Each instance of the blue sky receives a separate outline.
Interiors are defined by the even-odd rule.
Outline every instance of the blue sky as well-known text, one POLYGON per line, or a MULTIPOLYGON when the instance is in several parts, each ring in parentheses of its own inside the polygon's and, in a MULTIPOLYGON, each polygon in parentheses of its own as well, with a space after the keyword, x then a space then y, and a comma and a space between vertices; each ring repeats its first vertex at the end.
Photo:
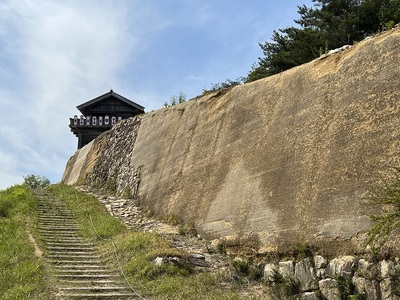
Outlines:
POLYGON ((59 181, 69 158, 75 153, 78 139, 68 129, 69 118, 78 113, 76 106, 107 92, 111 89, 145 107, 146 111, 157 110, 174 95, 185 94, 187 99, 200 95, 204 88, 210 88, 212 84, 246 75, 262 53, 258 43, 268 41, 274 30, 294 25, 293 19, 298 19, 297 6, 304 4, 311 7, 312 0, 288 0, 272 1, 250 0, 109 0, 0 0, 0 189, 22 182, 25 175, 38 174, 46 176, 53 182, 59 181))

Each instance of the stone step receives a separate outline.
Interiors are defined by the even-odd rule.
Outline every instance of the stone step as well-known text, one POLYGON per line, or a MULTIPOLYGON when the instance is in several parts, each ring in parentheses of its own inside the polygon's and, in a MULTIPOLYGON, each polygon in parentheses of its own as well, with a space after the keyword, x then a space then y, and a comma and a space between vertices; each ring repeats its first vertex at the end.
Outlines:
POLYGON ((57 222, 53 221, 55 222, 39 222, 38 227, 39 228, 44 228, 42 227, 50 228, 65 227, 69 227, 69 228, 73 227, 74 228, 78 228, 78 224, 77 223, 63 222, 57 222))
POLYGON ((50 242, 46 242, 46 246, 47 245, 50 247, 64 247, 62 246, 71 247, 90 247, 94 249, 94 244, 92 243, 86 243, 77 241, 69 240, 68 241, 50 242))
POLYGON ((80 249, 78 250, 70 250, 72 251, 65 250, 49 251, 51 255, 52 254, 64 255, 73 256, 83 256, 81 255, 94 257, 97 256, 98 258, 98 255, 95 255, 92 250, 86 251, 84 250, 86 249, 80 249))
POLYGON ((65 228, 60 227, 56 228, 50 227, 42 227, 37 230, 41 233, 43 233, 60 234, 71 233, 76 234, 79 230, 79 229, 71 227, 63 227, 65 228))
POLYGON ((101 269, 105 267, 101 265, 94 265, 76 264, 66 264, 64 265, 56 265, 55 268, 58 269, 66 268, 67 269, 101 269))
POLYGON ((93 259, 91 260, 80 260, 76 259, 78 260, 63 260, 61 261, 57 260, 53 260, 53 264, 57 265, 55 266, 60 266, 64 265, 73 264, 80 265, 78 264, 85 265, 96 265, 101 264, 100 260, 93 259))
MULTIPOLYGON (((75 294, 69 294, 65 295, 66 296, 70 298, 85 299, 122 299, 121 297, 125 297, 123 299, 131 299, 138 298, 135 294, 131 293, 96 293, 92 294, 82 293, 77 293, 75 294)), ((64 296, 64 295, 60 295, 63 296, 64 296)))
POLYGON ((116 291, 121 290, 125 291, 130 290, 125 287, 119 286, 113 286, 109 287, 99 286, 85 286, 83 287, 76 287, 60 288, 61 291, 116 291))
POLYGON ((59 211, 61 210, 51 209, 39 209, 38 212, 40 215, 40 217, 51 218, 60 219, 60 217, 71 219, 74 218, 73 214, 71 211, 65 210, 59 211))
POLYGON ((45 213, 42 213, 38 218, 38 220, 42 220, 59 221, 75 221, 75 220, 74 216, 70 215, 61 215, 63 216, 57 215, 49 215, 45 213))
POLYGON ((66 252, 72 252, 76 251, 83 252, 93 252, 94 250, 94 248, 85 247, 81 247, 61 246, 55 246, 57 247, 52 246, 48 246, 45 248, 53 253, 57 251, 59 252, 57 253, 66 252))
POLYGON ((55 298, 60 299, 135 299, 137 298, 132 291, 120 282, 119 278, 116 274, 106 267, 97 251, 94 243, 79 236, 79 230, 78 225, 71 211, 64 206, 64 203, 44 194, 42 194, 36 197, 40 198, 38 208, 38 231, 46 248, 45 255, 49 260, 53 266, 54 275, 58 283, 59 291, 55 298))
POLYGON ((77 231, 81 230, 75 225, 63 224, 56 225, 50 224, 39 224, 38 227, 39 230, 46 231, 63 231, 68 230, 77 231))
POLYGON ((81 275, 94 274, 103 273, 103 275, 109 275, 109 271, 103 268, 104 269, 74 269, 62 268, 58 270, 58 274, 60 275, 63 274, 67 275, 68 274, 83 274, 81 275))
POLYGON ((55 260, 63 259, 67 259, 72 260, 76 259, 77 260, 81 259, 90 260, 99 260, 100 258, 100 256, 96 255, 79 255, 61 254, 48 254, 47 257, 51 259, 57 259, 55 260))
POLYGON ((43 212, 39 212, 40 215, 39 216, 38 220, 44 220, 63 221, 74 221, 74 216, 71 214, 73 213, 65 213, 51 212, 53 213, 47 212, 48 213, 43 212))
POLYGON ((47 243, 55 243, 58 245, 70 245, 79 244, 80 239, 75 237, 71 237, 67 239, 65 237, 61 239, 56 237, 49 237, 45 239, 42 238, 47 245, 52 245, 47 243))
MULTIPOLYGON (((83 240, 80 236, 76 235, 76 237, 70 237, 66 236, 62 237, 62 242, 67 241, 83 241, 83 240)), ((54 242, 59 242, 60 240, 61 239, 52 235, 48 235, 44 237, 47 241, 54 242)))
POLYGON ((117 275, 111 274, 93 274, 95 275, 85 274, 78 275, 70 274, 56 274, 55 276, 59 278, 72 280, 75 279, 79 280, 86 279, 99 279, 114 278, 114 279, 118 278, 117 275))
POLYGON ((72 218, 68 219, 62 218, 64 219, 59 219, 53 217, 49 217, 45 218, 38 218, 39 224, 56 224, 54 225, 61 224, 77 224, 75 220, 72 218))
POLYGON ((64 235, 72 234, 76 235, 77 234, 77 230, 40 230, 39 228, 38 232, 44 235, 55 235, 53 234, 64 235))
POLYGON ((70 280, 66 279, 62 279, 59 281, 63 284, 67 284, 70 286, 82 285, 93 284, 100 286, 107 286, 115 284, 119 284, 117 283, 119 282, 114 279, 94 279, 84 280, 80 279, 70 280))
POLYGON ((76 233, 72 232, 57 233, 53 232, 40 232, 40 233, 46 241, 47 240, 51 239, 53 240, 55 239, 62 240, 66 238, 67 239, 78 239, 79 237, 76 233))

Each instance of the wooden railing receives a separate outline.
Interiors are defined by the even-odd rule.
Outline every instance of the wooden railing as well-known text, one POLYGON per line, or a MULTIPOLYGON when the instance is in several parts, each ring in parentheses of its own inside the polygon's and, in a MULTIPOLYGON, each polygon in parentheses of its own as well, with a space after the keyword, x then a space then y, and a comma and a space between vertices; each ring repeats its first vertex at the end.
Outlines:
POLYGON ((70 118, 70 126, 112 126, 119 121, 122 120, 122 117, 114 117, 116 116, 109 117, 108 115, 102 116, 90 116, 86 117, 82 115, 79 118, 76 114, 73 118, 70 118))

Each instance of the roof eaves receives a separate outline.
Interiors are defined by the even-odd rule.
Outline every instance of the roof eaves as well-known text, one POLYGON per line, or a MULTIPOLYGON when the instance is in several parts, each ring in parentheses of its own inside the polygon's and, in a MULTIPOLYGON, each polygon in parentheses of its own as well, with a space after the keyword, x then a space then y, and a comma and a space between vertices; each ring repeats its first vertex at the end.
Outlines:
POLYGON ((144 107, 120 95, 116 93, 112 90, 110 90, 110 91, 106 93, 88 101, 84 103, 77 106, 75 107, 79 110, 83 109, 95 103, 107 98, 111 96, 113 96, 118 99, 129 105, 137 108, 144 111, 144 107))

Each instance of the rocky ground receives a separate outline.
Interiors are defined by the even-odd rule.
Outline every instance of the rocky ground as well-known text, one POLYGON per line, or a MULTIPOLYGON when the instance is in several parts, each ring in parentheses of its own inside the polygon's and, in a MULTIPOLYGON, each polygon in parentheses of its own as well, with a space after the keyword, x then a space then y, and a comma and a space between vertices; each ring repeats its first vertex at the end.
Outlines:
POLYGON ((103 191, 95 190, 87 186, 80 186, 77 189, 84 193, 95 197, 106 207, 110 214, 121 220, 127 227, 137 230, 158 233, 171 242, 174 247, 188 253, 190 262, 193 266, 208 271, 228 269, 230 265, 229 258, 218 251, 218 240, 210 241, 203 239, 198 235, 189 233, 185 234, 181 226, 174 226, 150 217, 137 206, 133 200, 109 195, 103 191))
MULTIPOLYGON (((162 235, 166 239, 176 248, 181 250, 188 254, 187 262, 195 269, 207 272, 212 272, 231 271, 231 282, 238 287, 244 299, 269 299, 267 295, 269 293, 266 286, 259 282, 250 282, 249 280, 237 277, 232 266, 232 260, 235 258, 220 252, 219 246, 219 240, 207 240, 196 234, 182 232, 182 225, 175 226, 151 217, 137 206, 133 200, 114 196, 100 190, 95 190, 91 187, 87 186, 80 186, 76 188, 84 193, 95 197, 106 207, 110 214, 121 220, 127 227, 137 230, 157 233, 162 235)), ((172 264, 176 258, 155 258, 155 264, 166 262, 170 259, 172 264)))

